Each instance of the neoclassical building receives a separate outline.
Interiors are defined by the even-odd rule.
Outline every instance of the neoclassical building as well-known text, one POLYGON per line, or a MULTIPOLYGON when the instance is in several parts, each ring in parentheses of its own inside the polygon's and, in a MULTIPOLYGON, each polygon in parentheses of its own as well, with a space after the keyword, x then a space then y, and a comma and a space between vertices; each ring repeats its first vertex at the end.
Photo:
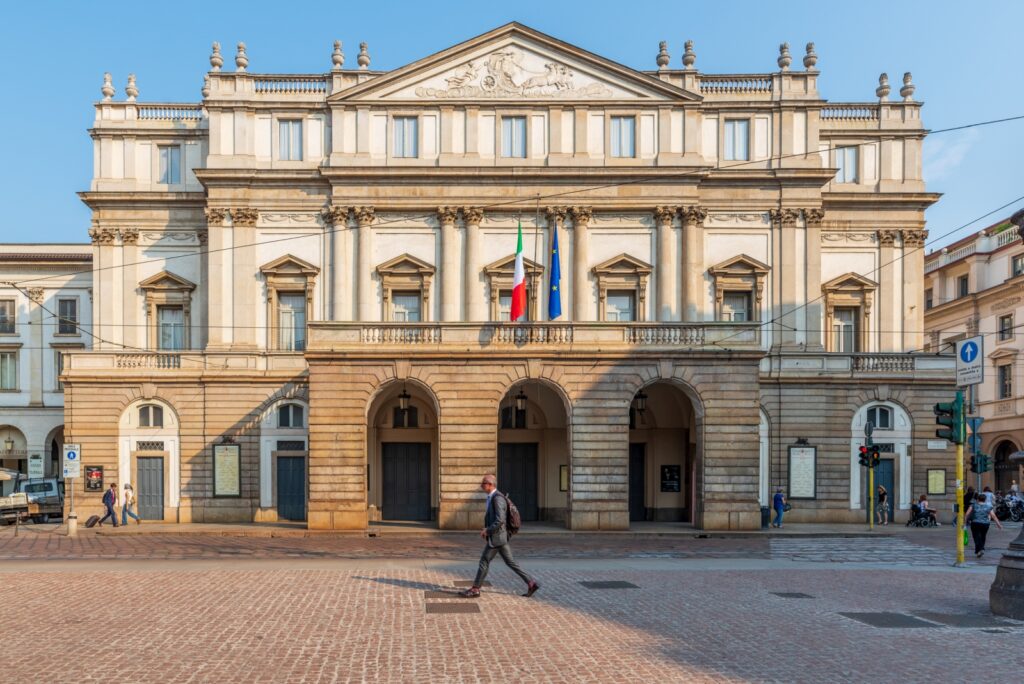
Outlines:
POLYGON ((813 44, 798 66, 783 44, 775 72, 723 75, 700 72, 689 40, 677 68, 663 42, 653 71, 637 71, 514 22, 392 71, 372 71, 368 46, 361 44, 352 69, 337 42, 326 74, 255 74, 240 43, 230 72, 216 43, 198 103, 142 103, 133 75, 120 101, 107 75, 93 125, 94 177, 82 200, 92 209, 95 349, 71 355, 64 372, 69 439, 82 444, 83 457, 119 480, 135 480, 145 517, 182 521, 305 519, 312 529, 361 529, 376 520, 426 520, 449 529, 479 525, 479 475, 494 470, 528 519, 582 529, 624 529, 639 521, 680 521, 711 529, 754 529, 774 487, 789 491, 797 520, 862 521, 866 488, 854 453, 867 418, 886 447, 884 474, 902 511, 935 468, 948 468, 951 451, 928 449, 932 404, 949 393, 952 359, 908 352, 922 347, 924 210, 937 199, 921 181, 922 120, 909 73, 895 98, 884 74, 871 101, 835 104, 821 98, 813 44), (508 322, 517 234, 521 227, 529 320, 508 322), (562 315, 549 317, 552 289, 562 315))

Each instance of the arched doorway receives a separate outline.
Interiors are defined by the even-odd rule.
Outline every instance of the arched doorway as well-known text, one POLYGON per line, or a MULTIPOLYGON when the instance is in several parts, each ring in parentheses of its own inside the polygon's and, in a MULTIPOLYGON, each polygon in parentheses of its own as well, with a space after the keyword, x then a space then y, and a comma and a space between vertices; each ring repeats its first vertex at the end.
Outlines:
POLYGON ((693 404, 680 388, 667 381, 658 381, 639 390, 634 396, 629 409, 629 465, 628 488, 630 522, 648 521, 665 522, 694 522, 697 497, 697 420, 693 404))
POLYGON ((499 490, 507 494, 516 504, 524 521, 546 521, 566 524, 568 517, 570 478, 570 453, 566 404, 562 390, 542 380, 528 380, 513 385, 500 402, 498 415, 497 474, 499 490))
POLYGON ((257 520, 264 521, 288 520, 305 521, 307 516, 308 490, 308 403, 299 399, 283 399, 272 404, 262 414, 260 424, 260 509, 257 520))
POLYGON ((1018 450, 1015 444, 1007 439, 999 443, 996 447, 993 453, 995 490, 1005 492, 1009 490, 1013 481, 1017 479, 1019 468, 1016 463, 1010 461, 1009 457, 1018 450))
POLYGON ((865 441, 865 426, 869 420, 873 426, 872 441, 880 451, 881 463, 874 471, 875 486, 882 485, 888 490, 891 519, 897 519, 897 512, 909 510, 913 494, 911 490, 912 477, 911 448, 913 437, 913 424, 907 411, 900 405, 890 401, 868 403, 858 409, 851 423, 850 450, 850 510, 864 509, 864 516, 868 515, 868 499, 875 494, 867 492, 867 479, 861 476, 864 469, 859 465, 859 448, 865 441))
POLYGON ((46 477, 54 477, 63 480, 63 455, 64 433, 63 425, 53 429, 47 437, 45 444, 48 452, 47 457, 48 463, 45 470, 46 477))
MULTIPOLYGON (((11 425, 2 425, 0 429, 0 467, 8 471, 26 475, 28 471, 27 450, 27 441, 23 431, 11 425)), ((13 489, 14 484, 13 480, 0 480, 0 490, 5 495, 10 494, 13 489)))
POLYGON ((415 381, 392 381, 381 388, 371 403, 367 420, 367 462, 368 518, 370 522, 392 521, 436 522, 439 502, 438 433, 438 416, 436 399, 426 387, 415 381))
POLYGON ((122 414, 119 424, 119 451, 117 473, 104 473, 104 487, 113 482, 121 491, 124 483, 131 483, 135 491, 138 513, 143 521, 152 520, 178 523, 178 510, 180 503, 180 451, 179 420, 175 411, 169 403, 156 399, 143 399, 131 403, 122 414))

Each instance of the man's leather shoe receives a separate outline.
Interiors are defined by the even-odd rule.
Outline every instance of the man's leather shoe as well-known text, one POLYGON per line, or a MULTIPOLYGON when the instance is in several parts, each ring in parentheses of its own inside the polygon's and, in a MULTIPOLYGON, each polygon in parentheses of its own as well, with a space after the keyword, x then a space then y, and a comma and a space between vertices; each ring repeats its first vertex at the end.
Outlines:
POLYGON ((529 582, 526 593, 521 596, 527 597, 531 597, 535 592, 539 590, 539 584, 536 582, 529 582))
POLYGON ((461 592, 460 591, 460 596, 466 598, 479 598, 481 595, 480 589, 477 587, 471 587, 461 592))

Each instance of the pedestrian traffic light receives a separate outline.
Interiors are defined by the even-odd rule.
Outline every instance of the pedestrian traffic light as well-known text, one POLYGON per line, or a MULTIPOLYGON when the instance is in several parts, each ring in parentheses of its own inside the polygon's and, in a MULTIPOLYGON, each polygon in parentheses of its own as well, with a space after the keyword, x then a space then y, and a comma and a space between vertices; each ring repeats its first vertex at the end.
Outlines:
POLYGON ((870 467, 873 468, 877 467, 880 463, 880 453, 878 448, 873 448, 871 451, 870 467))
POLYGON ((933 412, 936 416, 935 421, 937 425, 945 426, 944 429, 938 429, 935 433, 937 437, 953 443, 962 445, 965 441, 964 404, 963 393, 958 391, 954 402, 938 403, 934 405, 933 412))
POLYGON ((863 445, 859 447, 859 462, 862 467, 869 467, 869 451, 867 446, 863 445))

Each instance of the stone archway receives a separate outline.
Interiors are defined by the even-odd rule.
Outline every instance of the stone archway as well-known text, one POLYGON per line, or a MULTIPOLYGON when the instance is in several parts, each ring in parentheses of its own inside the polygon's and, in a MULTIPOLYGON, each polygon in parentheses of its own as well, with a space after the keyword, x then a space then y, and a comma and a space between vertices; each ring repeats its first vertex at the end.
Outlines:
POLYGON ((993 467, 994 489, 998 491, 1007 492, 1010 488, 1012 482, 1018 479, 1019 467, 1013 462, 1009 460, 1009 456, 1018 450, 1016 445, 1011 440, 1005 439, 998 443, 993 452, 993 467))

